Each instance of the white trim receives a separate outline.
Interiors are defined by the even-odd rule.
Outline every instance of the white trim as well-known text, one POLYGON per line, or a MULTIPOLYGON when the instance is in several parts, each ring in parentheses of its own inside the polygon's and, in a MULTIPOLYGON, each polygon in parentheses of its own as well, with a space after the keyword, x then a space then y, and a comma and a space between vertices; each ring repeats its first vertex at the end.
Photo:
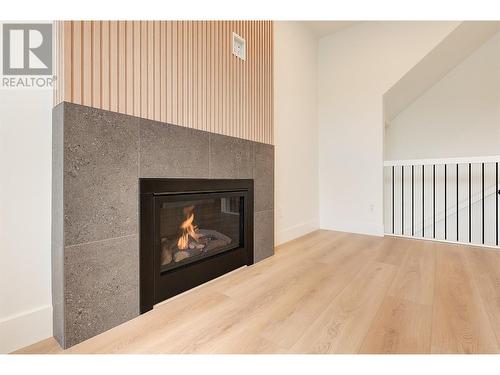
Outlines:
POLYGON ((423 165, 437 165, 452 164, 485 163, 500 162, 500 154, 495 156, 487 156, 465 157, 448 158, 426 159, 419 159, 397 160, 390 160, 384 161, 384 166, 400 166, 423 165))
POLYGON ((286 228, 280 231, 276 231, 275 240, 275 247, 280 245, 319 229, 319 220, 314 220, 314 219, 307 222, 292 226, 293 227, 286 228))
POLYGON ((320 229, 332 230, 336 231, 352 233, 369 235, 380 236, 380 237, 384 236, 384 226, 373 222, 349 222, 343 221, 341 222, 333 223, 331 222, 327 224, 320 222, 320 229))
POLYGON ((0 322, 0 353, 9 353, 53 336, 52 319, 52 305, 47 305, 36 309, 24 312, 4 318, 0 322))
POLYGON ((480 244, 465 242, 454 241, 424 237, 411 236, 388 233, 384 233, 384 236, 388 236, 395 237, 413 239, 418 240, 422 240, 436 242, 452 244, 469 246, 474 247, 482 248, 486 248, 498 251, 500 251, 500 247, 499 247, 492 245, 480 244))

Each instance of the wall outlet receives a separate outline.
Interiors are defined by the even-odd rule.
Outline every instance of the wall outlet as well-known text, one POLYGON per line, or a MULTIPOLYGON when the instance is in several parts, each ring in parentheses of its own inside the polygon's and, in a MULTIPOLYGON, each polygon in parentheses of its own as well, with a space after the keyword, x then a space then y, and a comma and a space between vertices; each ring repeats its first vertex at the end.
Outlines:
POLYGON ((236 56, 245 61, 246 59, 246 41, 240 36, 234 32, 232 34, 232 53, 236 56))

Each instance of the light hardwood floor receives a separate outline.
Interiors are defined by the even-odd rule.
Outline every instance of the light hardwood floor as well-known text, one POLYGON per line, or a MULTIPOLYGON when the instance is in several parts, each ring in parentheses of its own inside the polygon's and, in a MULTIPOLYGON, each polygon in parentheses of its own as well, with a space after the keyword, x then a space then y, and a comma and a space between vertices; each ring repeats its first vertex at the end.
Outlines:
POLYGON ((53 338, 20 350, 16 353, 397 353, 500 353, 500 251, 417 240, 387 237, 383 238, 320 230, 276 248, 276 255, 250 267, 245 267, 161 304, 148 313, 62 352, 53 338))

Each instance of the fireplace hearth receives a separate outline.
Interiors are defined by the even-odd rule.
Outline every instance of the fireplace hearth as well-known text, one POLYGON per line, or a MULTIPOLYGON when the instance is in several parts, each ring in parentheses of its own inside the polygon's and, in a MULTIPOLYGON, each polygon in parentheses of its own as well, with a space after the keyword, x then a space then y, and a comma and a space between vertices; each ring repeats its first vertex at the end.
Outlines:
POLYGON ((142 313, 152 309, 153 305, 173 296, 242 266, 253 264, 253 179, 190 179, 146 178, 140 180, 140 308, 142 313))

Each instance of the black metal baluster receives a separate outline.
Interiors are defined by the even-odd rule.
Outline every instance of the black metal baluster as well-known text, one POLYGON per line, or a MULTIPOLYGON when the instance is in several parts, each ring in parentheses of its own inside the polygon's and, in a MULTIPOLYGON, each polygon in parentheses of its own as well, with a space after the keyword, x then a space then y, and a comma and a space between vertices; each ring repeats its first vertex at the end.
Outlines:
POLYGON ((485 240, 485 236, 484 217, 484 194, 485 194, 484 189, 484 161, 482 164, 482 244, 484 244, 485 240))
POLYGON ((425 237, 425 195, 424 176, 425 167, 426 166, 422 165, 422 237, 425 237))
POLYGON ((435 226, 436 222, 435 211, 435 163, 433 166, 433 238, 435 238, 435 226))
POLYGON ((394 235, 394 221, 395 211, 394 204, 395 200, 394 193, 394 179, 395 179, 394 175, 394 171, 395 167, 393 165, 392 167, 392 232, 394 235))
POLYGON ((469 172, 468 176, 469 192, 469 244, 471 241, 471 163, 469 163, 469 172))
POLYGON ((412 230, 412 236, 414 236, 414 167, 412 164, 411 173, 411 190, 412 194, 411 201, 411 212, 412 218, 411 216, 412 230))
POLYGON ((402 190, 402 194, 401 201, 402 199, 401 216, 402 214, 401 221, 402 222, 401 225, 402 233, 400 234, 404 235, 404 167, 402 164, 401 169, 401 180, 402 190))
POLYGON ((496 162, 496 189, 495 191, 496 201, 496 243, 497 247, 499 245, 499 241, 498 224, 499 219, 498 210, 498 198, 499 194, 498 185, 498 162, 496 162))
POLYGON ((444 229, 445 241, 447 238, 447 166, 445 163, 444 167, 445 181, 444 185, 445 193, 445 208, 444 212, 445 218, 444 223, 445 227, 444 229))

